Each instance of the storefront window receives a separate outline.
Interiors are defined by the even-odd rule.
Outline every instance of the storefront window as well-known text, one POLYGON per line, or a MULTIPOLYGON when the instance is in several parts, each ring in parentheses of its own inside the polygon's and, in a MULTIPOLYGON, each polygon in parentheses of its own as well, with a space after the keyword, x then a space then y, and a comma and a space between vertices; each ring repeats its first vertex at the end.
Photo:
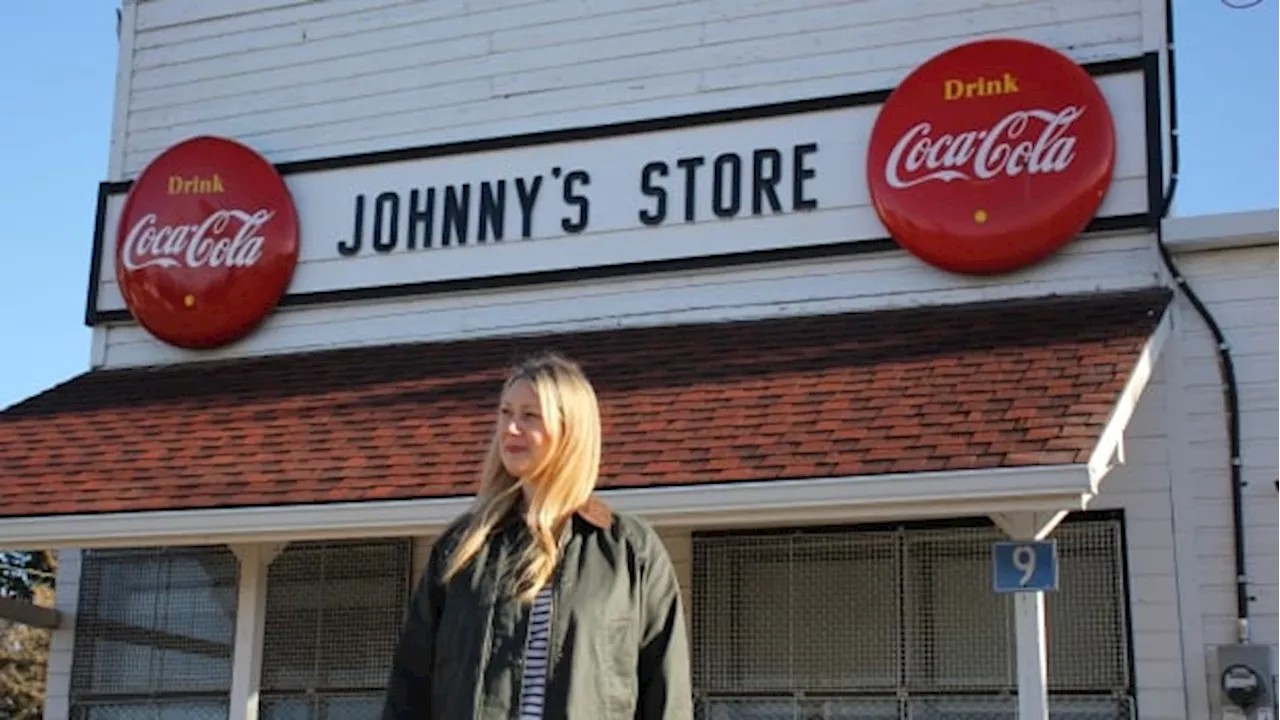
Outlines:
POLYGON ((72 673, 72 717, 81 720, 214 720, 227 717, 237 599, 238 562, 226 547, 195 547, 84 551, 72 673))
POLYGON ((378 717, 394 648, 408 600, 410 544, 408 540, 292 543, 273 561, 269 571, 261 683, 260 716, 265 720, 342 720, 378 717))
MULTIPOLYGON (((699 696, 699 717, 708 720, 846 720, 948 718, 999 719, 1016 717, 1016 653, 1012 597, 993 593, 990 572, 990 543, 1002 538, 996 528, 978 522, 746 534, 696 534, 694 540, 694 674, 699 696)), ((1106 516, 1082 515, 1059 527, 1060 590, 1046 595, 1051 717, 1063 720, 1109 720, 1129 717, 1131 689, 1120 520, 1106 516)))

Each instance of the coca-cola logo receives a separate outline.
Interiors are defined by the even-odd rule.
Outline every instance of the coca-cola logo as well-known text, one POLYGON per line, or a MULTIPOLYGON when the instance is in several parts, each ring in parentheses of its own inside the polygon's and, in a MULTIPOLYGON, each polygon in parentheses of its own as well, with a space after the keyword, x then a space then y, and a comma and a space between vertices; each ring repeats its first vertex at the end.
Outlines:
POLYGON ((236 340, 254 329, 274 309, 289 283, 297 261, 299 243, 297 214, 285 183, 268 162, 247 147, 223 138, 197 137, 168 149, 151 162, 132 186, 118 226, 115 257, 117 281, 127 306, 138 322, 159 339, 182 348, 211 348, 236 340))
POLYGON ((1018 39, 974 42, 940 54, 909 75, 891 95, 878 116, 868 148, 867 176, 872 202, 890 234, 909 251, 929 263, 954 272, 984 274, 1010 271, 1043 260, 1081 232, 1097 211, 1109 186, 1114 164, 1114 129, 1105 100, 1090 76, 1059 52, 1018 39))
POLYGON ((129 271, 151 266, 196 268, 203 267, 252 267, 261 258, 264 238, 258 231, 275 213, 265 208, 252 212, 237 210, 217 210, 198 224, 157 226, 157 215, 153 213, 145 215, 130 229, 122 250, 122 264, 129 271), (227 234, 229 226, 234 230, 234 234, 227 234))
POLYGON ((904 189, 933 180, 943 181, 989 179, 1002 175, 1013 178, 1023 174, 1061 173, 1069 167, 1074 157, 1075 137, 1065 135, 1068 127, 1085 112, 1083 108, 1072 106, 1056 112, 1040 109, 1014 111, 1001 118, 992 128, 931 136, 932 124, 923 121, 907 131, 893 148, 885 166, 885 180, 890 187, 904 189), (1029 129, 1034 124, 1040 125, 1039 134, 1032 138, 1029 129))

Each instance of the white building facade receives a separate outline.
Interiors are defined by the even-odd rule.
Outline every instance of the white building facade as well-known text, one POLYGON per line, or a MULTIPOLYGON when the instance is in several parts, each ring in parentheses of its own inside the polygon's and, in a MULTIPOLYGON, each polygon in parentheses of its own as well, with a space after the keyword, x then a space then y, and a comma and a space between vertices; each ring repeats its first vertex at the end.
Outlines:
POLYGON ((1277 625, 1277 213, 1164 218, 1176 157, 1169 106, 1168 7, 1160 0, 863 0, 431 0, 124 0, 110 164, 100 194, 85 317, 94 330, 92 370, 0 414, 0 548, 59 548, 58 606, 46 719, 375 718, 399 622, 434 534, 467 507, 503 366, 522 352, 554 347, 581 359, 600 389, 608 439, 601 497, 656 524, 680 570, 689 614, 699 718, 1033 718, 1172 720, 1224 716, 1221 645, 1275 668, 1277 625), (1053 560, 1047 591, 997 592, 1002 567, 1030 583, 1053 560), (997 542, 1018 541, 1001 566, 997 542))

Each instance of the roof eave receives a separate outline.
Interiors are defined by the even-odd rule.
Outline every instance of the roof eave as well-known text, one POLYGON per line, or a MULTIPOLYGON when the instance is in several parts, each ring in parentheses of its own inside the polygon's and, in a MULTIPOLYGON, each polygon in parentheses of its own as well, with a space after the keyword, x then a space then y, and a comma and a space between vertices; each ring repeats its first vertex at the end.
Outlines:
POLYGON ((1113 405, 1112 410, 1087 463, 1093 493, 1097 493, 1105 476, 1117 465, 1125 462, 1123 439, 1141 398, 1154 376, 1160 354, 1172 331, 1172 305, 1165 308, 1158 323, 1148 338, 1131 371, 1125 385, 1113 405))
MULTIPOLYGON (((603 490, 599 494, 619 510, 639 514, 656 526, 705 528, 788 523, 849 523, 1026 511, 1037 512, 1084 509, 1094 495, 1096 484, 1086 464, 1079 464, 872 475, 867 476, 603 490)), ((433 535, 469 507, 471 496, 434 499, 359 502, 8 518, 0 525, 0 548, 81 548, 267 542, 388 536, 433 535)))
POLYGON ((1178 216, 1166 218, 1162 221, 1165 246, 1173 252, 1177 253, 1273 246, 1280 242, 1280 222, 1276 208, 1209 214, 1194 216, 1178 216))

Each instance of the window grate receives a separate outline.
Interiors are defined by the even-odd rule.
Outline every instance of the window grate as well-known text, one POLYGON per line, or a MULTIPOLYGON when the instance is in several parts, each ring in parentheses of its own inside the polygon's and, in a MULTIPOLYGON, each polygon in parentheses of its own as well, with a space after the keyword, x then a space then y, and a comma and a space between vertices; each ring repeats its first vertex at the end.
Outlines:
POLYGON ((288 546, 274 561, 269 570, 261 684, 263 694, 261 712, 264 720, 314 720, 377 717, 409 594, 410 540, 394 540, 295 543, 288 546))
POLYGON ((173 717, 225 717, 230 686, 238 583, 238 561, 229 549, 221 546, 130 549, 88 550, 84 551, 75 633, 71 679, 72 717, 83 719, 144 720, 173 717))
MULTIPOLYGON (((743 718, 1001 718, 1016 715, 1016 644, 1012 595, 996 594, 991 588, 990 543, 1003 538, 996 528, 975 523, 965 526, 926 525, 749 534, 695 535, 693 553, 694 681, 700 695, 700 718, 719 720, 743 718)), ((1115 519, 1074 518, 1058 527, 1061 590, 1045 594, 1052 717, 1073 720, 1129 718, 1131 692, 1121 523, 1115 519)))

